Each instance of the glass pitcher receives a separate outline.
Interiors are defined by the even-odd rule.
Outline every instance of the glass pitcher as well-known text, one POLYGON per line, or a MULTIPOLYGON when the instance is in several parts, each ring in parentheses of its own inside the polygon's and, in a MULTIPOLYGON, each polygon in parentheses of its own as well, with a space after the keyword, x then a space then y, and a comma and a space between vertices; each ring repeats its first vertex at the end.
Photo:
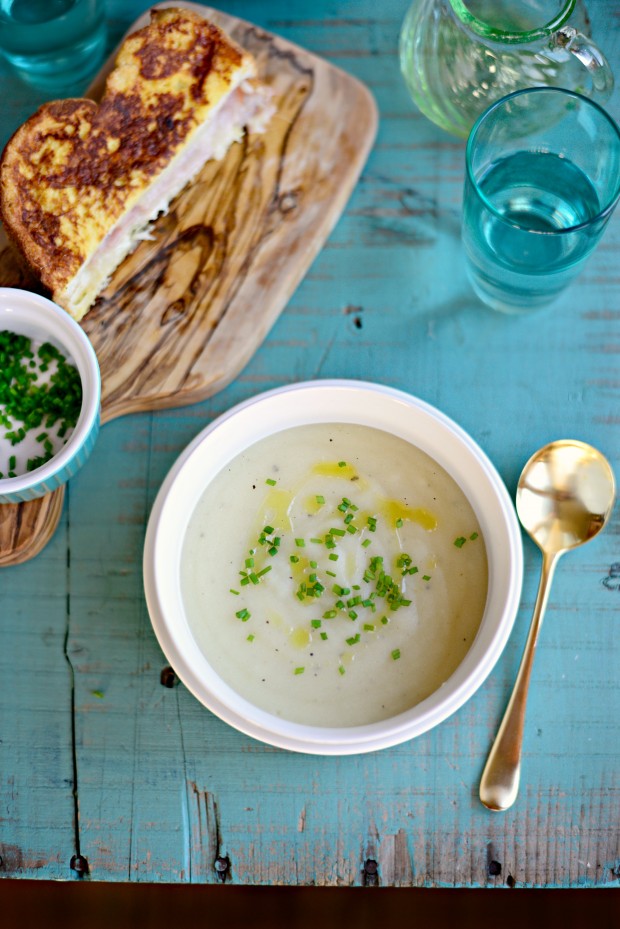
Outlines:
POLYGON ((403 22, 400 38, 400 57, 401 69, 412 98, 424 115, 449 132, 465 137, 482 111, 494 101, 517 89, 535 86, 558 86, 577 91, 604 103, 613 89, 613 76, 606 58, 588 36, 588 15, 581 0, 414 0, 403 22))

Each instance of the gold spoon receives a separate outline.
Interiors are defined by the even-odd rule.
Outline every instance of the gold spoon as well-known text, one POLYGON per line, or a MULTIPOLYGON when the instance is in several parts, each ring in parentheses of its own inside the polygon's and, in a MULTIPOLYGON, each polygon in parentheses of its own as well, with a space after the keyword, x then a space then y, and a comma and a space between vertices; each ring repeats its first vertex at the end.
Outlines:
POLYGON ((556 564, 563 553, 589 541, 603 528, 612 510, 615 497, 615 484, 613 472, 606 458, 591 446, 575 440, 561 440, 550 443, 534 454, 526 464, 519 480, 516 498, 517 513, 522 524, 543 554, 542 572, 532 621, 514 688, 495 741, 489 755, 480 784, 480 798, 483 804, 493 811, 506 810, 513 804, 518 794, 523 733, 527 695, 535 651, 556 564))

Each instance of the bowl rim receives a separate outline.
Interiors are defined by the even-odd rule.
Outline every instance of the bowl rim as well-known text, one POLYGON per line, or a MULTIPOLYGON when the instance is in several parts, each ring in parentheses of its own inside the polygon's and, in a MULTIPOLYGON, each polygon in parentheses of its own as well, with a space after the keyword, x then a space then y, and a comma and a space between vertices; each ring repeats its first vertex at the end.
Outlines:
POLYGON ((352 379, 318 379, 275 388, 246 399, 215 418, 181 452, 161 484, 150 513, 144 542, 143 577, 147 608, 157 640, 168 661, 187 688, 208 709, 235 729, 270 745, 298 752, 325 755, 356 754, 394 746, 430 730, 457 711, 480 687, 500 657, 516 619, 521 592, 523 565, 521 534, 514 507, 498 471, 475 441, 455 422, 428 403, 408 393, 378 383, 352 379), (476 479, 467 490, 463 487, 463 474, 455 475, 455 465, 419 445, 449 472, 471 500, 486 540, 491 530, 498 543, 491 549, 487 540, 489 583, 486 606, 478 633, 460 665, 440 688, 416 706, 387 720, 353 727, 320 727, 293 723, 259 709, 241 697, 214 672, 189 631, 182 606, 178 568, 179 556, 189 517, 208 482, 241 450, 269 434, 309 422, 358 422, 379 428, 371 417, 389 409, 393 417, 407 411, 411 420, 403 429, 411 434, 412 424, 435 429, 440 440, 460 450, 459 470, 467 466, 476 479), (203 464, 206 454, 245 426, 237 448, 209 465, 213 473, 194 492, 189 515, 179 513, 180 494, 186 495, 192 470, 203 464), (310 420, 306 411, 316 402, 330 398, 329 411, 310 420), (356 407, 358 419, 343 415, 342 411, 348 404, 356 407), (482 501, 492 504, 487 514, 480 511, 482 501), (276 429, 268 418, 275 413, 279 417, 276 429), (373 403, 377 411, 368 413, 373 403))
POLYGON ((44 296, 18 288, 0 287, 0 328, 21 333, 24 324, 32 323, 32 328, 39 328, 47 333, 46 338, 69 355, 79 373, 82 386, 82 406, 75 428, 64 446, 48 462, 32 471, 10 478, 0 478, 0 495, 6 499, 14 497, 16 502, 21 502, 21 494, 39 485, 45 485, 55 478, 59 478, 87 441, 99 419, 101 399, 101 377, 97 356, 90 340, 80 325, 61 307, 44 296), (13 314, 15 321, 14 329, 5 319, 13 314))

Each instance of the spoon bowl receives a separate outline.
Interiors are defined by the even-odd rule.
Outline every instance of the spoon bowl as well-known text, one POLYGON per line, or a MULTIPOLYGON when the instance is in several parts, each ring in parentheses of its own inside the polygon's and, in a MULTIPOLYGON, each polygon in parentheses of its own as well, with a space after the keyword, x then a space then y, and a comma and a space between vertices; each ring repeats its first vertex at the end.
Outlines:
POLYGON ((592 446, 573 440, 560 440, 551 443, 534 454, 525 465, 518 484, 516 499, 517 512, 522 525, 541 550, 560 553, 579 546, 590 540, 602 529, 610 514, 615 498, 615 484, 613 472, 606 458, 592 446))
POLYGON ((481 778, 480 797, 483 804, 493 811, 507 810, 514 803, 519 789, 522 744, 527 696, 535 651, 556 564, 561 555, 591 540, 601 531, 611 514, 615 499, 615 482, 612 469, 605 457, 590 445, 574 440, 558 440, 545 446, 534 454, 526 464, 519 479, 516 500, 517 513, 524 528, 541 550, 543 557, 541 577, 531 625, 514 689, 481 778))

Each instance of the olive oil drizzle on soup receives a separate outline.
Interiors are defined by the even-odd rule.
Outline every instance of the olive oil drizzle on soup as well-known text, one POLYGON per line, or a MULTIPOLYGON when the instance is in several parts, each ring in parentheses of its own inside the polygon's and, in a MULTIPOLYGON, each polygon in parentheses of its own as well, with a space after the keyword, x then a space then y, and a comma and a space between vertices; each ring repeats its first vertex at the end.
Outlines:
POLYGON ((435 461, 405 440, 369 427, 345 424, 315 424, 290 428, 258 442, 229 463, 207 487, 190 520, 182 550, 181 589, 189 624, 197 643, 214 669, 235 691, 265 711, 295 722, 328 727, 361 725, 385 719, 410 708, 438 689, 458 667, 473 641, 483 614, 488 586, 486 549, 474 512, 458 485, 435 461))

